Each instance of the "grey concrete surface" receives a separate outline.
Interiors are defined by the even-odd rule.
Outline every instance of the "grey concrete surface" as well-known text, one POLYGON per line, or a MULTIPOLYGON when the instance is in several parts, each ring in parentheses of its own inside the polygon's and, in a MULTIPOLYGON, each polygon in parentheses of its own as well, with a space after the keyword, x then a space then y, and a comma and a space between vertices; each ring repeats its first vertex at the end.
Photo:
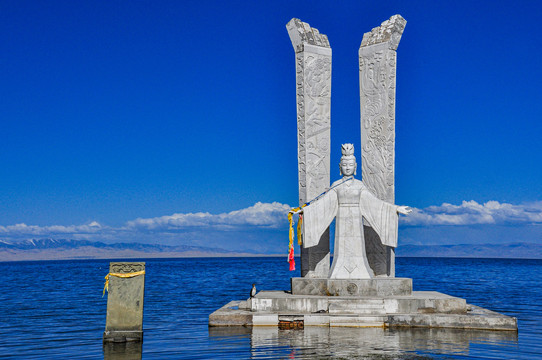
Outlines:
POLYGON ((291 284, 292 294, 297 295, 348 296, 379 296, 410 295, 412 292, 412 279, 408 278, 385 278, 361 279, 339 279, 317 278, 291 278, 291 284))

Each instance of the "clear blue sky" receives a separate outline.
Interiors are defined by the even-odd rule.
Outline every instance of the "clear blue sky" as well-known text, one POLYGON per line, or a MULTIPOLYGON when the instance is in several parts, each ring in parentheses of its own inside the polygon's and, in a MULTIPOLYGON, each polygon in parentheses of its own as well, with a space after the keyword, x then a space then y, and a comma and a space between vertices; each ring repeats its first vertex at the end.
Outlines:
MULTIPOLYGON (((201 212, 220 214, 249 208, 258 202, 295 205, 297 200, 297 160, 294 52, 284 25, 295 16, 328 35, 333 51, 332 86, 332 165, 339 160, 341 142, 359 143, 359 100, 357 51, 363 34, 395 14, 401 14, 408 22, 398 49, 396 132, 396 202, 425 210, 446 203, 473 210, 461 202, 512 204, 519 215, 540 214, 542 164, 542 91, 542 38, 539 34, 542 5, 539 1, 187 1, 0 1, 0 227, 0 240, 18 237, 10 235, 16 223, 39 228, 92 224, 118 229, 135 220, 201 212)), ((46 229, 20 236, 34 237, 55 235, 46 229)), ((538 218, 528 218, 518 226, 539 226, 538 218)), ((257 239, 258 224, 248 232, 257 239)), ((512 218, 498 223, 509 227, 512 218)), ((114 233, 103 239, 116 240, 114 233)))

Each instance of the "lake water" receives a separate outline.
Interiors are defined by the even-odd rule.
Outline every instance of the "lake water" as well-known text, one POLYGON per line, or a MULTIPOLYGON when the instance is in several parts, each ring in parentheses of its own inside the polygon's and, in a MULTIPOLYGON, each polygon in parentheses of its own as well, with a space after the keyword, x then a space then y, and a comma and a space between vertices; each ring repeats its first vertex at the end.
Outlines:
POLYGON ((146 282, 144 311, 144 341, 142 346, 116 344, 102 348, 102 335, 105 325, 107 295, 102 299, 103 278, 108 272, 109 260, 53 261, 0 263, 0 358, 39 359, 166 359, 310 359, 314 358, 365 359, 413 359, 417 358, 458 359, 469 358, 508 359, 525 359, 542 358, 542 260, 411 258, 397 258, 397 276, 413 278, 414 290, 432 290, 467 299, 468 303, 480 306, 518 318, 519 332, 469 331, 435 329, 387 330, 376 328, 307 328, 303 330, 280 330, 269 328, 207 328, 208 315, 231 300, 247 299, 253 281, 260 290, 289 290, 289 277, 299 275, 298 271, 290 272, 285 258, 222 258, 156 259, 146 260, 146 282))

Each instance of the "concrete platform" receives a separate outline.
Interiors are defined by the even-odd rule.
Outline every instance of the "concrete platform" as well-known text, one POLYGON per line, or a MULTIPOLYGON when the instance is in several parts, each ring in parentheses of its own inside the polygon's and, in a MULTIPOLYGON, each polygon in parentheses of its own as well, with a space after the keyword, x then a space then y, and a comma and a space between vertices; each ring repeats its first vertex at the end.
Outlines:
POLYGON ((510 317, 469 304, 463 299, 436 292, 413 292, 409 295, 403 295, 379 297, 375 296, 335 296, 297 295, 282 291, 261 291, 254 298, 243 301, 232 301, 213 313, 209 317, 209 326, 278 326, 287 322, 302 323, 301 327, 316 326, 339 327, 382 327, 386 328, 407 327, 450 328, 517 331, 517 318, 510 317))

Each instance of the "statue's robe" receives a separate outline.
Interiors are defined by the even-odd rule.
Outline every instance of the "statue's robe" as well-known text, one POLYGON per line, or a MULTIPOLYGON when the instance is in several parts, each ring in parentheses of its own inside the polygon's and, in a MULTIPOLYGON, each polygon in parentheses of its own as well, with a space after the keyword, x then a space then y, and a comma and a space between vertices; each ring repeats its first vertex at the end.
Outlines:
POLYGON ((397 247, 398 217, 397 210, 398 206, 385 202, 375 197, 360 180, 353 179, 348 181, 341 180, 337 181, 332 185, 332 189, 320 198, 303 209, 303 247, 311 247, 317 245, 322 234, 336 216, 334 252, 333 264, 330 271, 329 278, 351 279, 361 279, 374 277, 374 273, 369 266, 365 250, 365 244, 363 232, 363 220, 367 222, 376 232, 385 246, 397 247))

